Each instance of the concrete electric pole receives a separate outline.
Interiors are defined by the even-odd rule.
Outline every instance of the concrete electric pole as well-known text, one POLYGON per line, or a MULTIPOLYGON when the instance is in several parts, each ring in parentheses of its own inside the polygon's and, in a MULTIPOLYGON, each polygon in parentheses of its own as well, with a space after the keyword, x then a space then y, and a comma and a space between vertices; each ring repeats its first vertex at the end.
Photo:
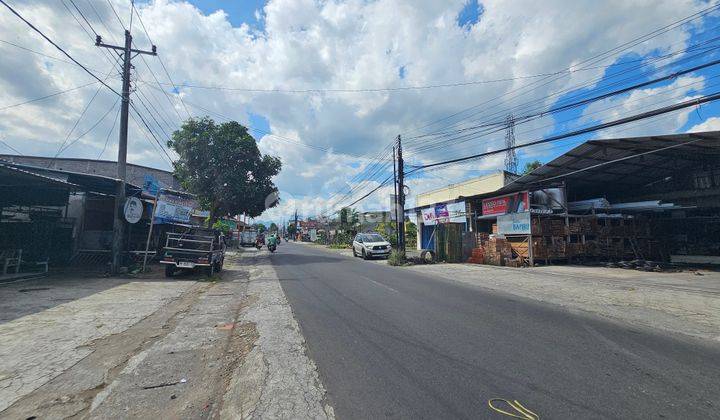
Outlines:
POLYGON ((117 188, 115 200, 111 262, 111 274, 117 274, 122 263, 123 236, 124 226, 122 210, 125 200, 126 169, 128 126, 130 99, 130 78, 132 54, 139 54, 156 55, 156 46, 152 45, 152 51, 143 51, 132 48, 132 37, 130 31, 125 30, 125 46, 116 46, 102 43, 101 35, 96 37, 96 46, 121 51, 123 58, 122 89, 122 99, 117 168, 117 177, 119 181, 117 188))
POLYGON ((402 149, 401 136, 397 135, 397 155, 398 163, 397 168, 398 186, 397 184, 398 192, 397 196, 398 198, 398 213, 397 218, 398 234, 399 238, 398 247, 400 251, 405 252, 405 237, 404 214, 405 195, 404 188, 404 163, 402 155, 402 149))

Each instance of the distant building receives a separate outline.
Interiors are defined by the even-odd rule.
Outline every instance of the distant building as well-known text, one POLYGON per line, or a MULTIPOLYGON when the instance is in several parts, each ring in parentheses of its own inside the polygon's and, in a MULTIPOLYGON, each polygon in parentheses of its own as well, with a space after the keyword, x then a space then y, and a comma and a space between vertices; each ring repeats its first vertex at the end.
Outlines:
MULTIPOLYGON (((61 171, 103 176, 113 178, 117 178, 117 162, 113 161, 78 158, 57 158, 34 156, 24 156, 0 154, 0 159, 13 163, 48 169, 60 170, 61 171)), ((183 189, 178 180, 173 176, 172 172, 164 170, 128 163, 126 170, 126 182, 136 185, 143 186, 146 175, 151 176, 160 183, 161 187, 175 190, 182 191, 183 189)))

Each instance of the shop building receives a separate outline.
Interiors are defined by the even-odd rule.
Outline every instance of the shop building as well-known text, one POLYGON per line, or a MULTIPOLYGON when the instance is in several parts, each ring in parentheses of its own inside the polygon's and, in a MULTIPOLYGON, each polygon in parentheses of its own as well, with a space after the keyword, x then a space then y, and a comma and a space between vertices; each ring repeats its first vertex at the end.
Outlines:
MULTIPOLYGON (((473 234, 455 235, 444 246, 460 256, 447 259, 511 266, 534 264, 642 260, 700 264, 720 264, 720 132, 707 132, 672 135, 587 141, 544 165, 496 190, 461 198, 465 202, 468 230, 473 234)), ((435 211, 436 224, 447 229, 452 215, 435 211)), ((443 254, 436 243, 431 248, 443 254)))

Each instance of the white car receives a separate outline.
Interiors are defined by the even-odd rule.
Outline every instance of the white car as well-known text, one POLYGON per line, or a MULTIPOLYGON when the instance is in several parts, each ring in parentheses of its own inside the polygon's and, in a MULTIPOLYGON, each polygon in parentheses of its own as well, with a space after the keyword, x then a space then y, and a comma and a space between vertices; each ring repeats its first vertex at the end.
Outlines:
POLYGON ((356 257, 361 256, 365 259, 369 259, 375 257, 388 257, 391 251, 391 244, 380 235, 376 233, 361 233, 355 236, 353 243, 353 255, 356 257))

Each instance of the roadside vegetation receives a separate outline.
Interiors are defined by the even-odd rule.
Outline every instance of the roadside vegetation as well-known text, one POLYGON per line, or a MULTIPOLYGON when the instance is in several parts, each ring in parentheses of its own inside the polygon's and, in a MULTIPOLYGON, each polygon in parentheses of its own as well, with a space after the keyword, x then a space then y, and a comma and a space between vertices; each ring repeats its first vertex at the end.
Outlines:
POLYGON ((271 179, 280 172, 281 164, 280 158, 261 154, 255 140, 248 132, 247 128, 235 121, 219 124, 207 117, 190 119, 184 122, 181 128, 173 133, 168 145, 177 153, 178 159, 173 163, 174 173, 186 190, 196 195, 203 209, 209 210, 208 226, 212 226, 219 217, 246 214, 251 217, 257 217, 264 211, 278 204, 279 200, 278 190, 271 179))

